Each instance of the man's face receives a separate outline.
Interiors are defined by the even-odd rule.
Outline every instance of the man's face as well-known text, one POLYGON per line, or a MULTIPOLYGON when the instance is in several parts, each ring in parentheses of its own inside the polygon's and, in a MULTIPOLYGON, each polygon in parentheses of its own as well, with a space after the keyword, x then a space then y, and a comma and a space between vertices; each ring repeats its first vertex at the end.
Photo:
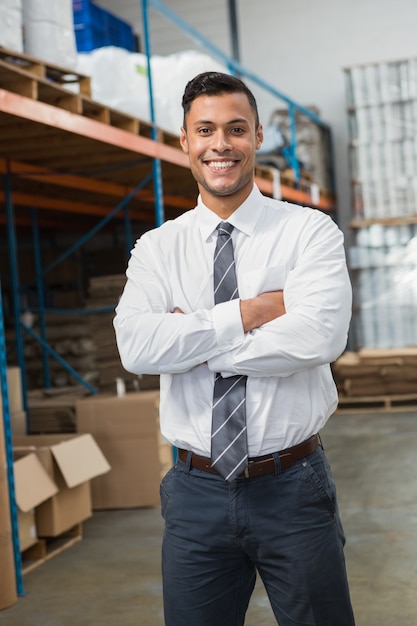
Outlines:
POLYGON ((226 93, 216 96, 200 96, 193 101, 186 118, 186 128, 181 128, 181 147, 188 154, 192 173, 197 182, 204 203, 212 209, 211 205, 222 198, 228 200, 233 210, 246 199, 252 189, 255 163, 255 153, 262 143, 262 126, 256 127, 255 117, 245 93, 226 93))

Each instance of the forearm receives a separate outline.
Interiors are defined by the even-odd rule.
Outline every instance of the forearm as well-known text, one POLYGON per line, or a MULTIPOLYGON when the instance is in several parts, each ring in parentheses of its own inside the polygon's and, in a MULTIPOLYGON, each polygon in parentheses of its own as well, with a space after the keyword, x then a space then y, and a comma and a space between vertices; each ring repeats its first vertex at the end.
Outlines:
POLYGON ((123 296, 116 310, 114 325, 119 352, 122 363, 126 370, 139 374, 181 373, 201 364, 216 355, 234 349, 243 340, 243 334, 237 301, 217 306, 211 310, 202 309, 185 315, 178 315, 175 306, 172 312, 157 311, 148 304, 140 308, 126 305, 123 296))
POLYGON ((345 348, 347 337, 347 323, 341 321, 340 326, 329 329, 324 329, 312 321, 296 314, 288 314, 266 324, 260 328, 246 334, 243 343, 232 351, 214 357, 208 361, 208 366, 213 372, 218 371, 230 375, 242 374, 255 377, 284 377, 289 376, 301 370, 334 361, 345 348))
MULTIPOLYGON (((306 271, 296 271, 288 279, 285 288, 285 307, 283 301, 280 309, 281 315, 246 333, 243 343, 231 352, 216 356, 208 362, 210 370, 230 374, 244 374, 250 376, 288 376, 302 369, 332 362, 338 357, 345 347, 351 314, 351 290, 347 272, 342 263, 334 261, 333 269, 327 272, 327 280, 308 280, 306 271), (304 278, 300 280, 300 272, 304 278)), ((260 301, 255 304, 266 304, 260 301)))
POLYGON ((245 333, 249 332, 279 317, 285 313, 284 295, 282 290, 278 291, 264 293, 250 299, 240 301, 240 310, 243 328, 245 333))
POLYGON ((170 314, 144 313, 135 312, 130 316, 115 315, 114 324, 117 343, 121 361, 126 370, 138 374, 151 374, 174 373, 186 371, 206 360, 208 354, 214 354, 215 334, 209 312, 201 312, 192 316, 178 316, 170 314), (186 338, 192 334, 196 341, 188 342, 186 338))

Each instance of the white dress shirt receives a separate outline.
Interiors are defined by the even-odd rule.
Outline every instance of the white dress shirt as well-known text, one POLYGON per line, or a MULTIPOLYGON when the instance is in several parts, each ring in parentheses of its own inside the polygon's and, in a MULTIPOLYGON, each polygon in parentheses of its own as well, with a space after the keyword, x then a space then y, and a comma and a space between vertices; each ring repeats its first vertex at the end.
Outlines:
POLYGON ((247 432, 250 457, 266 454, 297 444, 320 430, 337 406, 337 395, 329 364, 344 351, 351 314, 351 288, 346 265, 342 234, 331 218, 320 211, 266 198, 255 185, 250 196, 227 220, 234 226, 233 236, 239 296, 245 300, 267 291, 284 290, 286 314, 244 335, 240 313, 239 299, 214 306, 213 283, 213 258, 217 235, 216 227, 221 220, 199 200, 197 207, 145 234, 136 242, 127 269, 127 282, 116 311, 114 324, 121 361, 128 371, 138 374, 160 374, 161 393, 160 416, 162 434, 174 445, 209 457, 214 373, 247 375, 247 432), (177 307, 183 311, 184 315, 171 313, 177 307))

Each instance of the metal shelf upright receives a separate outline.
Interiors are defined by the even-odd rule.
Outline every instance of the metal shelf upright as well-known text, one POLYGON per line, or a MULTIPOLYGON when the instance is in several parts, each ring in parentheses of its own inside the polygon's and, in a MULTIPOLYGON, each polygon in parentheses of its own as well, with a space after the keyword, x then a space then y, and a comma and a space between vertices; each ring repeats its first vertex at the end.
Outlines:
MULTIPOLYGON (((300 183, 300 169, 297 154, 296 112, 300 113, 325 130, 328 137, 330 160, 330 191, 335 197, 336 191, 334 169, 334 159, 332 135, 330 126, 317 115, 305 107, 297 103, 256 74, 246 68, 237 60, 227 55, 182 18, 159 0, 141 0, 144 26, 145 48, 148 59, 150 100, 153 104, 152 89, 152 83, 150 71, 150 38, 148 20, 148 6, 151 6, 199 45, 228 69, 230 73, 249 80, 286 104, 288 108, 290 135, 290 145, 291 165, 296 183, 300 183)), ((155 122, 152 103, 152 121, 155 122)), ((296 194, 293 201, 298 201, 296 194)))

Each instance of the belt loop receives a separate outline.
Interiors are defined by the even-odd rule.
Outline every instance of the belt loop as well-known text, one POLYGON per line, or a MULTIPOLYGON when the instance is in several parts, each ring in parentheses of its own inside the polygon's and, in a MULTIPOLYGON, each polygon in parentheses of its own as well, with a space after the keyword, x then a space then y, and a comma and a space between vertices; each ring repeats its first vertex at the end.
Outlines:
POLYGON ((184 450, 181 452, 186 452, 186 459, 182 460, 178 454, 178 458, 181 462, 181 470, 185 472, 189 473, 191 469, 192 452, 188 450, 184 450))
POLYGON ((191 451, 187 451, 187 458, 185 464, 185 468, 187 472, 190 472, 191 468, 192 453, 191 451))
POLYGON ((279 454, 279 452, 276 452, 272 454, 275 464, 275 475, 278 476, 280 475, 282 471, 281 466, 279 454))

